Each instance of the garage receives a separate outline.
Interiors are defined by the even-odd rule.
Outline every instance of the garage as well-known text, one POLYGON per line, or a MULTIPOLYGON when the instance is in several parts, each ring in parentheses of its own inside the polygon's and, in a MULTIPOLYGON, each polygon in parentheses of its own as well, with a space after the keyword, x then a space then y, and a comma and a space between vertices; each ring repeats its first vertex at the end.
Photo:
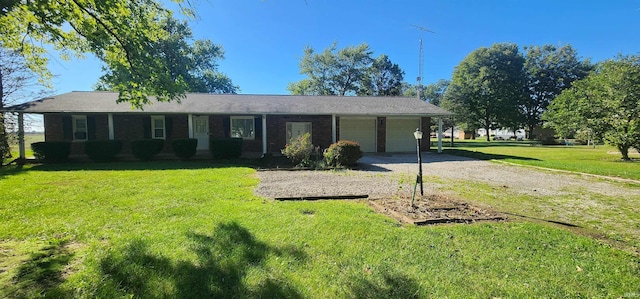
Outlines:
POLYGON ((420 118, 387 118, 386 125, 386 152, 416 152, 416 141, 413 134, 417 128, 421 128, 421 122, 420 118))
POLYGON ((376 118, 362 118, 340 117, 340 140, 351 140, 359 143, 363 152, 376 152, 376 118))

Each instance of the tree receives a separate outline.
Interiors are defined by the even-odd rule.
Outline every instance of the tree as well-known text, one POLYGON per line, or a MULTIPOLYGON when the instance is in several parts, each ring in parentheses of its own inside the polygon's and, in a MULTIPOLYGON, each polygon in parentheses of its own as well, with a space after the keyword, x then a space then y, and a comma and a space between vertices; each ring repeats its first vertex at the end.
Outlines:
MULTIPOLYGON (((417 97, 418 93, 418 85, 414 85, 407 82, 403 82, 402 85, 402 91, 403 89, 402 95, 405 97, 417 97)), ((428 101, 427 100, 425 96, 425 90, 426 86, 422 85, 420 87, 420 99, 424 101, 428 101)))
POLYGON ((398 96, 402 94, 402 84, 404 73, 397 64, 391 62, 387 55, 381 54, 379 57, 373 60, 371 65, 365 72, 358 95, 381 96, 398 96))
POLYGON ((437 106, 439 106, 450 83, 450 80, 440 79, 437 82, 429 84, 425 86, 423 92, 420 94, 423 94, 426 101, 437 106))
MULTIPOLYGON (((491 129, 518 126, 522 121, 519 107, 522 103, 524 98, 525 77, 523 68, 524 60, 516 44, 495 44, 488 48, 482 47, 469 54, 454 70, 451 82, 445 94, 442 105, 446 109, 455 113, 456 119, 463 124, 466 130, 475 130, 483 127, 487 132, 491 129)), ((486 141, 490 140, 489 133, 486 141)))
POLYGON ((552 101, 543 117, 549 126, 555 129, 561 136, 565 137, 583 130, 587 130, 597 137, 616 147, 620 151, 623 160, 629 160, 628 152, 631 147, 640 148, 640 56, 618 56, 617 58, 600 63, 593 72, 583 79, 575 82, 571 88, 564 91, 552 101))
POLYGON ((534 127, 542 125, 541 115, 547 108, 551 100, 561 93, 565 89, 571 87, 572 83, 585 77, 592 68, 589 61, 580 61, 575 50, 569 45, 558 48, 552 45, 545 45, 543 46, 533 46, 525 47, 525 68, 527 79, 527 86, 528 96, 522 106, 522 110, 525 117, 525 123, 527 130, 528 138, 532 139, 534 127))
MULTIPOLYGON (((130 73, 130 81, 117 84, 113 88, 120 92, 118 101, 129 101, 138 108, 149 102, 149 96, 153 95, 159 101, 177 100, 183 96, 188 86, 182 78, 175 79, 170 75, 168 63, 163 57, 154 56, 154 49, 159 41, 166 39, 169 35, 163 27, 164 21, 173 14, 163 6, 161 1, 155 0, 73 0, 65 1, 43 0, 17 1, 2 1, 0 8, 0 42, 3 47, 20 53, 31 70, 40 75, 47 75, 47 44, 61 51, 63 59, 72 55, 81 56, 89 51, 102 60, 108 69, 115 73, 130 73)), ((192 15, 194 10, 182 5, 183 14, 192 15)), ((188 0, 172 0, 180 4, 190 3, 188 0)))
MULTIPOLYGON (((19 53, 0 47, 0 109, 16 103, 27 98, 40 98, 45 93, 33 91, 47 86, 43 84, 43 80, 38 81, 38 76, 31 71, 27 66, 19 53)), ((9 128, 15 125, 14 119, 8 114, 0 113, 0 162, 4 159, 11 158, 10 146, 11 140, 9 132, 9 128)))
MULTIPOLYGON (((191 92, 214 93, 236 93, 240 89, 232 84, 231 79, 218 71, 217 61, 224 58, 224 53, 222 46, 213 44, 210 40, 193 40, 193 34, 186 22, 169 18, 165 20, 164 30, 170 34, 164 39, 157 42, 152 54, 157 57, 164 57, 168 70, 168 74, 173 81, 182 81, 185 86, 185 91, 191 92)), ((132 74, 125 69, 119 68, 117 69, 104 69, 105 73, 98 81, 95 89, 104 90, 111 90, 127 84, 132 79, 132 74)))
POLYGON ((396 71, 393 64, 382 56, 379 58, 379 62, 376 66, 377 70, 373 69, 372 51, 366 43, 337 50, 337 43, 335 43, 320 53, 316 53, 313 48, 307 46, 304 50, 304 55, 300 62, 300 72, 308 77, 296 82, 291 82, 287 88, 292 94, 319 95, 334 95, 345 96, 371 92, 371 94, 377 93, 381 95, 394 92, 390 90, 377 90, 378 86, 370 85, 380 83, 383 88, 386 83, 390 89, 396 87, 395 76, 388 79, 380 77, 396 71))

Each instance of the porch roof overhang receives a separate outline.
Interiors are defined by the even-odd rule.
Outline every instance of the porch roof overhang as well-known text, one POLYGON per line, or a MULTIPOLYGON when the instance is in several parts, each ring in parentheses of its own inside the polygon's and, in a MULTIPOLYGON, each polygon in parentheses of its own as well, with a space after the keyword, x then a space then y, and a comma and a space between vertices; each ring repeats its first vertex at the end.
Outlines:
POLYGON ((49 113, 75 113, 80 114, 101 113, 188 114, 220 114, 243 115, 339 115, 362 116, 409 116, 450 117, 452 113, 434 105, 414 98, 403 97, 343 96, 258 95, 232 94, 216 94, 188 93, 181 101, 163 102, 158 102, 152 99, 152 104, 144 106, 143 110, 135 109, 128 103, 117 103, 118 93, 95 91, 81 92, 75 91, 5 108, 4 111, 9 112, 42 114, 49 113))

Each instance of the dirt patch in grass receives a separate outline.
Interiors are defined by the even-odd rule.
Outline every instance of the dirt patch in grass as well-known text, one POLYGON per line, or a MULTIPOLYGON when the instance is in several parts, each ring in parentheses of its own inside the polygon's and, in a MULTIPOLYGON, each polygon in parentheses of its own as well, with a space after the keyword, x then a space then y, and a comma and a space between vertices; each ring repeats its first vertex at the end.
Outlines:
POLYGON ((417 196, 412 206, 411 203, 411 198, 401 198, 370 200, 369 203, 377 212, 390 216, 400 222, 419 225, 423 225, 447 223, 473 223, 479 221, 504 221, 508 218, 503 214, 493 210, 486 208, 475 206, 468 203, 450 198, 444 195, 436 194, 422 196, 417 196))

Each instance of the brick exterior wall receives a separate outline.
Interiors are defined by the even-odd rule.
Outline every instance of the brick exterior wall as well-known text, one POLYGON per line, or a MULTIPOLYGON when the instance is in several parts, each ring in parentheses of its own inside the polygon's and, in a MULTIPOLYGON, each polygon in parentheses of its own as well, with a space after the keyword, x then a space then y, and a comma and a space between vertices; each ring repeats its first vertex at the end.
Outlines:
POLYGON ((123 144, 122 153, 127 154, 131 154, 131 141, 145 138, 144 137, 144 132, 143 115, 124 114, 122 115, 113 115, 114 135, 114 139, 122 141, 123 144))
POLYGON ((329 114, 328 116, 267 116, 267 136, 268 138, 267 151, 275 154, 279 154, 281 149, 283 149, 288 141, 286 134, 286 122, 311 122, 312 142, 313 146, 318 146, 322 149, 328 148, 332 142, 332 118, 329 114))
POLYGON ((386 150, 386 117, 378 117, 376 121, 377 127, 376 133, 377 135, 377 141, 376 139, 377 147, 377 152, 385 152, 386 150))
MULTIPOLYGON (((331 115, 307 116, 271 115, 266 118, 267 130, 267 152, 280 155, 280 150, 284 148, 288 141, 286 135, 286 122, 312 122, 312 143, 322 149, 328 148, 332 141, 332 119, 331 115)), ((149 115, 137 114, 113 114, 114 139, 123 141, 123 154, 131 154, 131 141, 145 138, 151 132, 144 133, 145 126, 144 122, 149 120, 149 115)), ((163 153, 172 153, 171 141, 175 139, 189 138, 188 125, 188 115, 184 114, 165 115, 165 125, 171 122, 170 132, 167 132, 167 137, 163 153)), ((63 122, 65 117, 71 117, 71 114, 44 114, 45 130, 45 141, 65 141, 65 135, 63 122)), ((209 133, 211 138, 229 137, 230 126, 229 122, 230 116, 226 115, 209 115, 209 133)), ((262 153, 262 119, 259 114, 255 119, 256 136, 254 140, 244 140, 243 151, 249 153, 262 153)), ((92 117, 95 122, 95 134, 96 140, 109 140, 108 118, 107 114, 90 114, 86 117, 92 117)), ((386 138, 386 117, 378 117, 376 121, 377 131, 377 152, 385 152, 386 138)), ((429 150, 430 144, 428 137, 430 132, 430 117, 422 117, 422 129, 426 137, 422 145, 422 150, 429 150)), ((84 142, 72 142, 72 155, 84 155, 84 142)), ((340 118, 336 117, 337 140, 340 140, 340 118)))

